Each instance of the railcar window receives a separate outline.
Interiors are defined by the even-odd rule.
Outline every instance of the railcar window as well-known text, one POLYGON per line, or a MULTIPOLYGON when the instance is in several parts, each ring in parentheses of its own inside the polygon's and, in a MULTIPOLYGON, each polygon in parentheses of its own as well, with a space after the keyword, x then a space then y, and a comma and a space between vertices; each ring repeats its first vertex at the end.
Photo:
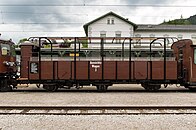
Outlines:
POLYGON ((38 63, 34 62, 33 61, 30 65, 30 73, 36 74, 37 72, 38 74, 38 63))
POLYGON ((194 50, 194 64, 196 64, 196 47, 194 50))
POLYGON ((1 54, 4 55, 10 55, 10 45, 6 44, 1 44, 1 54))

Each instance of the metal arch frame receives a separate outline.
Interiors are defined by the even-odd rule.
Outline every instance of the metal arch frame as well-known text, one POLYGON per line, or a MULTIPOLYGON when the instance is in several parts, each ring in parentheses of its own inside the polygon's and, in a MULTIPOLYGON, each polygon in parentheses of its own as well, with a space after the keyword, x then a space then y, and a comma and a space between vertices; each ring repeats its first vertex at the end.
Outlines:
MULTIPOLYGON (((134 79, 134 72, 132 77, 132 67, 134 68, 134 64, 132 65, 132 56, 131 52, 132 48, 132 40, 139 39, 153 39, 150 43, 150 61, 148 61, 147 64, 147 81, 148 79, 148 63, 150 62, 150 79, 152 82, 152 45, 155 41, 159 39, 163 39, 164 41, 164 79, 163 79, 166 84, 167 79, 166 81, 166 43, 168 39, 168 38, 163 37, 155 38, 151 38, 147 37, 137 38, 125 37, 123 43, 127 40, 129 40, 129 82, 133 82, 131 81, 136 79, 134 79)), ((51 39, 56 39, 54 38, 61 39, 70 38, 70 37, 69 37, 32 37, 28 39, 30 40, 35 38, 39 39, 39 48, 40 46, 38 58, 39 66, 39 80, 43 80, 41 78, 41 40, 44 39, 48 40, 51 45, 50 48, 51 52, 53 51, 53 48, 51 39)), ((77 56, 76 58, 77 49, 77 45, 76 47, 77 41, 77 40, 86 39, 93 39, 91 36, 91 38, 85 37, 71 37, 72 39, 74 39, 74 62, 74 79, 70 79, 73 80, 75 84, 76 83, 78 82, 76 77, 76 68, 77 70, 76 64, 77 56)), ((95 39, 101 39, 100 45, 100 53, 102 64, 102 82, 104 79, 104 47, 103 38, 100 38, 96 37, 95 39)), ((55 69, 53 64, 53 80, 55 80, 54 69, 55 69)), ((88 80, 90 79, 90 75, 88 71, 88 80)), ((108 37, 104 39, 111 39, 113 38, 108 37)), ((51 53, 51 58, 52 60, 53 54, 53 53, 51 53)), ((117 73, 116 76, 116 80, 118 80, 117 77, 117 73)), ((123 48, 122 46, 122 51, 124 51, 123 48)), ((171 38, 172 40, 174 39, 172 38, 171 38)), ((113 39, 115 39, 114 37, 113 39)), ((80 49, 80 46, 79 47, 80 49)), ((89 68, 89 65, 88 66, 89 68)))
POLYGON ((164 49, 163 47, 164 51, 163 50, 164 54, 164 79, 163 79, 165 83, 166 81, 166 41, 169 39, 167 38, 158 38, 154 39, 154 40, 150 42, 150 80, 152 80, 152 44, 156 41, 160 39, 163 39, 164 41, 164 46, 163 44, 164 49))

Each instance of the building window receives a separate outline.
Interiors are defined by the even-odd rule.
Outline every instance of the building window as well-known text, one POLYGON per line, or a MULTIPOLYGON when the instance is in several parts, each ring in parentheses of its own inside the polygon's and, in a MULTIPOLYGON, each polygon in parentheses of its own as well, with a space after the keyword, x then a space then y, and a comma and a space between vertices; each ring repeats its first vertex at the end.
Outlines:
POLYGON ((100 33, 100 37, 105 38, 106 36, 106 31, 101 31, 100 33))
POLYGON ((183 35, 179 34, 178 36, 177 34, 177 37, 180 41, 183 37, 183 35))
POLYGON ((107 19, 107 24, 110 24, 110 18, 107 19))
POLYGON ((150 34, 150 38, 155 38, 155 34, 150 34))
POLYGON ((194 34, 190 37, 195 40, 196 40, 196 35, 194 34))
POLYGON ((168 34, 164 34, 163 37, 169 37, 169 35, 168 34))
POLYGON ((121 33, 116 33, 116 37, 119 38, 121 37, 121 33))
POLYGON ((100 34, 100 37, 104 37, 102 38, 106 37, 106 34, 100 34))
POLYGON ((101 31, 100 33, 100 37, 103 38, 103 42, 105 43, 106 42, 105 37, 106 39, 106 31, 101 31))
POLYGON ((107 24, 115 24, 114 18, 108 18, 107 20, 107 24))
POLYGON ((121 36, 121 31, 116 31, 115 33, 116 39, 116 43, 121 43, 121 40, 119 39, 121 36))
POLYGON ((137 34, 134 36, 140 38, 141 36, 141 34, 137 34))
POLYGON ((114 24, 114 18, 111 19, 111 24, 114 24))
POLYGON ((106 31, 101 31, 100 33, 100 37, 106 37, 106 31))

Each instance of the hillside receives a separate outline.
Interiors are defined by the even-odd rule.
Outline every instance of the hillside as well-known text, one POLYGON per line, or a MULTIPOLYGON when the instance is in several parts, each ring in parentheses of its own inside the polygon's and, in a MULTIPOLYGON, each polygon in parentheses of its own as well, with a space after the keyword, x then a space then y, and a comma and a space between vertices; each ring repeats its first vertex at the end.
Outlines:
POLYGON ((196 15, 195 15, 193 16, 192 16, 186 19, 180 18, 181 19, 169 20, 168 22, 166 21, 160 24, 173 25, 196 25, 196 15))

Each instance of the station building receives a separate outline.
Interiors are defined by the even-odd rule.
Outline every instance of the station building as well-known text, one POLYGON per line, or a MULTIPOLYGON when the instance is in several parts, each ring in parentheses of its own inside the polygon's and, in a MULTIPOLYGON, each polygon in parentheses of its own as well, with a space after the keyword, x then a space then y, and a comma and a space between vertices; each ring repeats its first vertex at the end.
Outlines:
POLYGON ((136 24, 121 16, 113 12, 110 12, 89 22, 84 25, 84 30, 87 37, 175 37, 179 39, 196 39, 196 25, 165 25, 141 24, 136 24))

